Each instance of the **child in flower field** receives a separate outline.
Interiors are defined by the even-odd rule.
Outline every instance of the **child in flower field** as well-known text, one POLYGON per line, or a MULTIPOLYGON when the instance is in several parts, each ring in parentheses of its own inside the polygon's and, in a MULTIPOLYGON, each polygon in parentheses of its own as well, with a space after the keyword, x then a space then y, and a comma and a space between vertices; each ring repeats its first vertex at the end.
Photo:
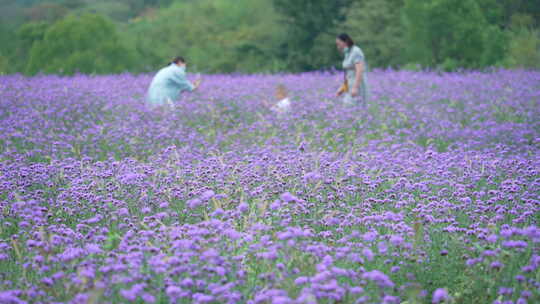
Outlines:
POLYGON ((284 85, 278 85, 275 92, 275 99, 278 100, 274 105, 270 104, 266 99, 262 102, 272 111, 279 114, 282 114, 290 111, 291 105, 290 99, 289 99, 287 90, 284 85))

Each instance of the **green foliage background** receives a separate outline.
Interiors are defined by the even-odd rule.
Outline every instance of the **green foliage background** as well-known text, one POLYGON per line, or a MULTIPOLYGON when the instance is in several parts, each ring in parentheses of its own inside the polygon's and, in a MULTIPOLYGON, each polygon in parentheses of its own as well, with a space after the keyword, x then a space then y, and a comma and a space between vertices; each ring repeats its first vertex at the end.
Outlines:
POLYGON ((76 72, 87 73, 118 73, 129 69, 135 62, 135 53, 121 43, 113 23, 98 15, 87 14, 78 17, 69 16, 56 22, 45 30, 44 34, 36 38, 32 44, 27 65, 26 72, 30 74, 34 74, 41 71, 45 73, 72 74, 76 72))
POLYGON ((87 73, 147 72, 156 70, 167 63, 173 56, 181 55, 189 59, 190 69, 208 73, 225 72, 253 73, 290 71, 296 72, 340 67, 340 56, 334 45, 335 35, 347 31, 364 51, 370 67, 393 68, 419 67, 446 70, 487 68, 495 66, 513 68, 540 68, 540 2, 523 0, 300 0, 293 1, 277 0, 115 0, 0 0, 0 73, 56 73, 60 74, 87 73))

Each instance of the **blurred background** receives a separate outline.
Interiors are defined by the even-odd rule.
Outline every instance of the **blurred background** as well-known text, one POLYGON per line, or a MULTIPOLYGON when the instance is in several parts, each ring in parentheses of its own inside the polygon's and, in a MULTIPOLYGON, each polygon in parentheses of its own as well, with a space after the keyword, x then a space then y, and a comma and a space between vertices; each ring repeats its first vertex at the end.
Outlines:
POLYGON ((364 51, 371 68, 420 69, 428 68, 449 71, 464 69, 482 69, 492 67, 519 68, 540 68, 540 1, 522 0, 259 0, 48 0, 0 0, 0 74, 21 73, 32 75, 37 73, 58 74, 88 73, 105 74, 126 72, 139 73, 153 71, 165 65, 173 56, 181 55, 187 58, 191 70, 206 73, 260 73, 297 72, 330 69, 340 66, 341 58, 335 47, 335 35, 347 31, 364 51))

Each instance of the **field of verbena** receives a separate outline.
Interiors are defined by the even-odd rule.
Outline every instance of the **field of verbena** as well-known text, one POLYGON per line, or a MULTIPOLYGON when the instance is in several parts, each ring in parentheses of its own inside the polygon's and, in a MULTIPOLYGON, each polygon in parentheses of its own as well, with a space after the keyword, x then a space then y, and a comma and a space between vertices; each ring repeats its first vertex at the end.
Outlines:
POLYGON ((370 74, 372 100, 366 108, 344 106, 332 99, 341 74, 313 74, 263 76, 207 76, 199 93, 184 95, 173 111, 148 110, 141 101, 151 77, 127 75, 25 78, 21 76, 0 76, 0 303, 432 303, 539 303, 540 291, 540 72, 508 71, 485 73, 446 74, 381 71, 370 74), (292 91, 293 112, 280 118, 262 106, 262 99, 270 97, 277 83, 283 83, 292 91))

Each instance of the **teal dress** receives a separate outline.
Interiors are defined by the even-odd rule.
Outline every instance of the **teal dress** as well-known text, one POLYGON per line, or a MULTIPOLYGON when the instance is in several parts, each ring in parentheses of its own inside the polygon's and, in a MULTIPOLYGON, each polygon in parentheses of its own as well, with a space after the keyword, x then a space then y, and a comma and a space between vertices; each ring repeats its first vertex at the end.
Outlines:
POLYGON ((185 67, 181 67, 175 64, 170 64, 170 65, 162 69, 154 76, 147 93, 147 102, 153 106, 158 106, 167 104, 171 105, 178 97, 180 92, 185 91, 194 91, 194 86, 186 77, 185 67))
POLYGON ((367 75, 368 70, 368 66, 363 53, 361 49, 357 46, 353 46, 351 47, 345 48, 344 53, 343 68, 345 71, 345 76, 348 82, 349 88, 349 92, 345 92, 343 96, 343 102, 349 104, 367 102, 369 97, 369 91, 367 75), (362 78, 362 82, 358 90, 358 95, 354 97, 350 95, 350 91, 355 83, 356 72, 355 67, 356 63, 364 63, 364 68, 362 78))

